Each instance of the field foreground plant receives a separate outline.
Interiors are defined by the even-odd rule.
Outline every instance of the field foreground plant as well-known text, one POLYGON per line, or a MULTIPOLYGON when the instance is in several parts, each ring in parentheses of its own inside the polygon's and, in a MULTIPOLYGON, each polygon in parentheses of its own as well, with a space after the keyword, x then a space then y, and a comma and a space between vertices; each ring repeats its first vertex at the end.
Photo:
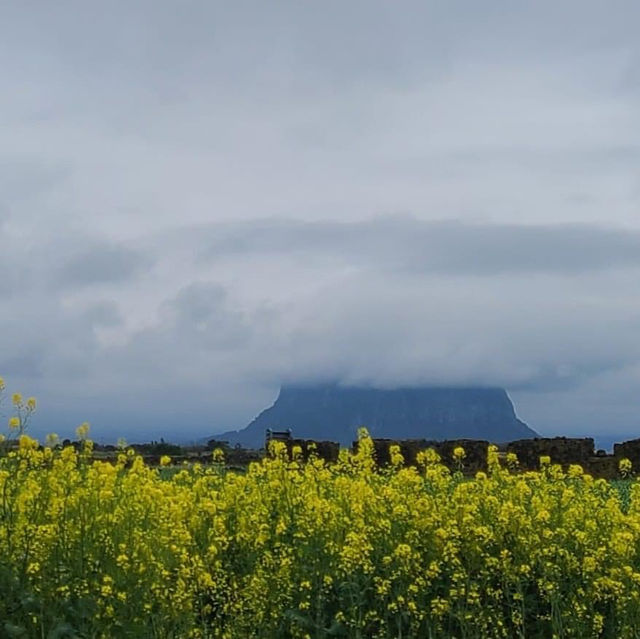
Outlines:
POLYGON ((132 451, 123 451, 115 463, 91 461, 91 442, 85 439, 81 449, 40 446, 24 434, 16 447, 5 442, 0 461, 0 637, 216 637, 225 638, 350 637, 375 638, 640 637, 640 484, 631 481, 623 505, 615 485, 584 475, 579 467, 561 468, 545 462, 539 472, 517 474, 501 467, 495 449, 488 450, 489 471, 469 480, 444 468, 433 450, 421 454, 419 468, 404 468, 399 450, 391 450, 392 467, 380 471, 374 463, 371 440, 363 435, 357 454, 342 451, 338 464, 329 466, 317 458, 305 463, 276 446, 274 457, 251 465, 245 474, 227 472, 218 451, 212 465, 191 467, 163 480, 160 469, 147 467, 132 451))

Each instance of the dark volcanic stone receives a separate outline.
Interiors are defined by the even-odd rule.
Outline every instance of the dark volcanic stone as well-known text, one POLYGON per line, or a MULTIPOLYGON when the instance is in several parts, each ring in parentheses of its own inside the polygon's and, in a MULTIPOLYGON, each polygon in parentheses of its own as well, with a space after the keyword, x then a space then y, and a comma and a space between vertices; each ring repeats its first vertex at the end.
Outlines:
POLYGON ((522 468, 529 470, 539 469, 541 456, 549 456, 552 463, 565 465, 572 464, 579 464, 585 466, 591 459, 595 457, 594 442, 593 438, 577 438, 556 437, 552 438, 536 438, 510 442, 507 447, 507 451, 515 453, 522 468))
MULTIPOLYGON (((465 455, 461 465, 467 473, 474 473, 480 470, 486 471, 489 442, 485 440, 471 439, 432 441, 421 439, 400 440, 396 441, 387 438, 383 439, 373 439, 374 455, 377 462, 381 467, 390 464, 390 446, 397 445, 406 465, 415 465, 419 453, 431 448, 439 455, 443 464, 455 470, 457 466, 453 456, 454 448, 461 447, 465 450, 465 455)), ((356 440, 351 447, 354 452, 359 448, 356 440)))
POLYGON ((357 436, 357 429, 365 425, 373 438, 445 440, 454 439, 480 439, 498 443, 537 436, 535 432, 516 417, 513 406, 505 390, 498 388, 452 388, 426 387, 389 390, 324 384, 312 386, 293 386, 283 387, 274 405, 260 413, 245 429, 221 434, 217 438, 255 448, 263 447, 266 428, 278 430, 291 429, 295 438, 336 441, 347 447, 357 436))
POLYGON ((619 443, 614 444, 614 455, 617 459, 628 458, 632 463, 634 472, 637 473, 640 471, 640 439, 634 439, 619 443))

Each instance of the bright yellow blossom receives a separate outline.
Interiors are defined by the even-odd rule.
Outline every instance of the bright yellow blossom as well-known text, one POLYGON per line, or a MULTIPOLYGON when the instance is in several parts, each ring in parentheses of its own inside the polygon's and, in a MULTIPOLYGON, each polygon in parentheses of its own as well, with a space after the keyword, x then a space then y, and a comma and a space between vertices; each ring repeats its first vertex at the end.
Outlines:
POLYGON ((453 451, 453 456, 454 460, 458 461, 462 461, 466 456, 466 453, 463 447, 455 447, 453 451))
POLYGON ((627 477, 631 474, 632 468, 632 462, 627 458, 622 458, 618 464, 618 468, 620 473, 623 477, 627 477))
MULTIPOLYGON (((46 635, 61 620, 81 636, 163 636, 217 639, 265 639, 334 636, 385 639, 392 637, 478 637, 500 639, 514 637, 637 638, 640 609, 640 481, 610 482, 586 477, 579 467, 563 468, 543 459, 541 471, 519 473, 513 460, 492 447, 487 452, 487 468, 470 477, 447 470, 434 450, 419 453, 417 468, 405 464, 398 449, 390 449, 392 465, 380 467, 375 463, 373 442, 362 432, 357 451, 342 450, 336 463, 292 458, 285 446, 275 446, 271 455, 240 470, 225 468, 223 451, 184 465, 177 474, 159 472, 131 448, 104 460, 102 451, 92 452, 84 424, 78 434, 84 445, 42 447, 26 434, 0 448, 0 629, 8 618, 24 637, 46 635)), ((452 453, 460 467, 465 455, 452 453)))

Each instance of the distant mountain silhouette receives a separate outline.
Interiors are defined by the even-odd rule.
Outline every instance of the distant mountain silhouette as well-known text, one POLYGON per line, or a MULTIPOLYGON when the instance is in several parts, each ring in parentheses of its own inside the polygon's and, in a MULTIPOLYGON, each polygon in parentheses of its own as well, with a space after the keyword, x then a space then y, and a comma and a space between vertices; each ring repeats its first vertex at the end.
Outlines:
POLYGON ((484 439, 497 443, 538 436, 538 434, 517 418, 512 404, 505 390, 500 388, 457 388, 423 387, 386 390, 361 387, 343 387, 333 383, 309 386, 284 386, 272 406, 263 411, 244 429, 215 435, 215 439, 224 440, 252 448, 263 447, 266 428, 280 430, 291 428, 294 437, 321 440, 329 440, 348 445, 355 439, 359 426, 366 426, 372 437, 404 439, 414 438, 436 440, 465 438, 484 439))

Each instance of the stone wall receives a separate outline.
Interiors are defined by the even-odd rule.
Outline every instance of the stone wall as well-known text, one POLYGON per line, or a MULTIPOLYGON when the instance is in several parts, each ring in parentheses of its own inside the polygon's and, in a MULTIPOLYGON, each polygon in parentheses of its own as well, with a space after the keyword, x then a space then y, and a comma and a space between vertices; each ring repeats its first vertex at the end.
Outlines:
MULTIPOLYGON (((383 439, 373 439, 374 453, 377 463, 381 466, 387 466, 390 462, 389 448, 393 445, 398 445, 406 465, 415 465, 418 453, 427 449, 434 449, 440 456, 443 463, 452 468, 456 467, 453 458, 453 452, 455 448, 462 447, 466 453, 463 462, 463 469, 467 472, 475 472, 486 469, 487 452, 489 441, 466 439, 435 441, 420 439, 401 440, 383 439)), ((352 444, 352 451, 357 451, 358 445, 357 441, 352 444)))
MULTIPOLYGON (((387 466, 390 462, 389 447, 395 445, 400 446, 400 451, 404 459, 406 464, 411 465, 416 463, 416 457, 419 452, 428 448, 433 447, 434 443, 424 439, 402 440, 385 439, 381 438, 377 439, 373 439, 374 455, 377 463, 381 466, 387 466)), ((352 451, 357 453, 358 447, 358 441, 352 443, 352 451)))
MULTIPOLYGON (((580 465, 585 472, 598 478, 613 479, 620 477, 618 466, 620 459, 627 457, 632 461, 634 473, 640 474, 640 439, 633 440, 615 445, 613 455, 600 451, 595 451, 593 438, 577 438, 555 437, 518 440, 500 446, 500 458, 504 461, 508 453, 517 454, 519 470, 538 470, 540 466, 540 457, 549 457, 552 464, 561 464, 565 471, 572 464, 580 465)), ((421 439, 409 440, 373 439, 376 460, 381 467, 390 463, 389 450, 390 445, 398 445, 407 465, 414 465, 420 451, 432 448, 439 454, 443 463, 453 470, 458 467, 453 459, 453 450, 460 445, 465 451, 465 457, 463 461, 463 471, 467 474, 474 474, 481 470, 486 470, 487 449, 490 443, 484 440, 456 440, 434 441, 421 439)), ((357 442, 353 442, 352 450, 357 450, 357 442)))
POLYGON ((620 478, 620 474, 618 468, 619 459, 612 455, 600 455, 592 457, 585 463, 581 464, 585 472, 597 478, 610 479, 620 478))
POLYGON ((622 458, 627 458, 632 462, 635 472, 640 471, 640 439, 635 439, 620 443, 614 444, 614 457, 621 459, 622 458))
POLYGON ((578 438, 556 437, 553 438, 539 438, 518 440, 509 443, 504 447, 507 453, 513 453, 517 455, 520 467, 526 470, 535 470, 539 468, 541 455, 551 457, 551 462, 564 465, 577 464, 585 465, 595 454, 593 438, 578 438))
POLYGON ((464 473, 475 473, 479 471, 485 471, 487 467, 487 455, 490 442, 483 440, 477 440, 461 439, 459 440, 448 440, 436 443, 435 449, 441 457, 443 462, 450 468, 455 468, 453 453, 454 449, 461 446, 465 452, 465 456, 462 461, 464 473))
POLYGON ((301 448, 303 461, 307 461, 312 453, 328 462, 334 462, 338 460, 340 447, 338 443, 329 441, 318 441, 293 438, 285 442, 290 457, 291 457, 293 448, 297 447, 301 448))
MULTIPOLYGON (((560 464, 565 470, 572 464, 580 465, 588 473, 598 478, 613 479, 619 477, 618 464, 621 458, 628 458, 632 462, 634 474, 640 474, 640 438, 615 445, 613 455, 600 451, 595 451, 593 438, 579 438, 556 437, 552 438, 536 438, 513 441, 500 446, 500 458, 504 461, 507 454, 514 453, 518 459, 519 470, 538 470, 540 466, 540 457, 549 457, 552 464, 560 464)), ((466 453, 462 463, 464 473, 471 475, 486 470, 487 452, 490 442, 483 440, 464 439, 437 441, 422 439, 395 440, 391 439, 373 439, 374 453, 377 464, 383 467, 390 463, 389 447, 398 444, 406 465, 416 465, 418 453, 430 448, 436 451, 445 465, 454 471, 458 467, 453 458, 454 448, 462 447, 466 453)), ((335 462, 338 458, 340 448, 338 442, 318 441, 291 438, 286 444, 290 454, 293 446, 299 446, 302 452, 303 459, 307 460, 314 446, 317 455, 329 462, 335 462)), ((357 451, 358 445, 357 441, 352 444, 352 451, 357 451)))

